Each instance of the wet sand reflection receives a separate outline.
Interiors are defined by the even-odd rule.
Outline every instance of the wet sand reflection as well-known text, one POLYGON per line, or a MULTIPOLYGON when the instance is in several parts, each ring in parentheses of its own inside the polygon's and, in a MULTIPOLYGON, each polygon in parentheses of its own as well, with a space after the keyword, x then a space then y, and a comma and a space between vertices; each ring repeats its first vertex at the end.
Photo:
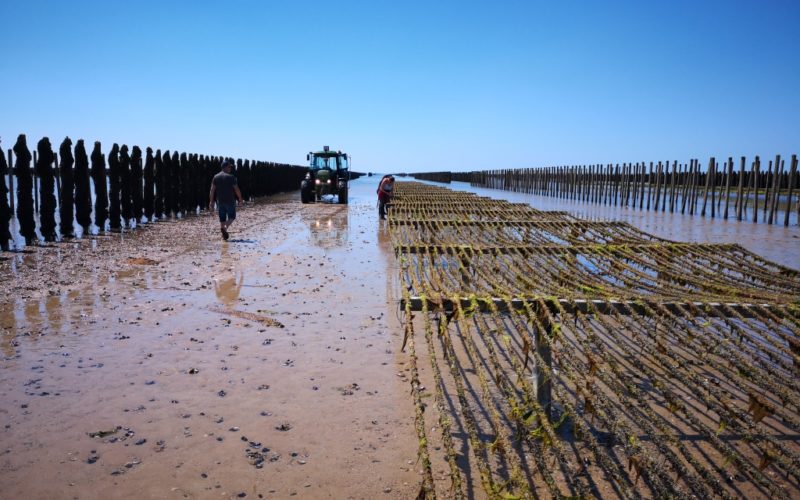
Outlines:
POLYGON ((237 301, 241 293, 241 289, 244 283, 244 275, 242 271, 239 271, 238 276, 233 276, 223 279, 216 279, 214 283, 214 288, 217 299, 227 306, 230 306, 237 301))
POLYGON ((312 243, 317 246, 323 248, 329 248, 345 246, 347 244, 349 236, 349 212, 346 208, 336 207, 341 209, 331 215, 326 213, 320 214, 309 222, 310 238, 312 243))
POLYGON ((11 297, 4 307, 0 311, 0 332, 2 332, 2 336, 0 336, 0 349, 5 357, 12 357, 15 353, 13 344, 18 333, 16 315, 16 300, 11 297))

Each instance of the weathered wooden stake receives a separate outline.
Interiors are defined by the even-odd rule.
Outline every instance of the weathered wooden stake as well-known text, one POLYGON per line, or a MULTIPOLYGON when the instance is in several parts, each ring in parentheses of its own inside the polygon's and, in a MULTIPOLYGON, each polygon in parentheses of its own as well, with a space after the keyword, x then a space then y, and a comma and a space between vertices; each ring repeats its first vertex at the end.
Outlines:
POLYGON ((38 175, 36 174, 36 170, 35 166, 37 162, 38 151, 34 150, 33 153, 33 164, 32 173, 34 193, 34 209, 36 214, 40 213, 39 212, 38 189, 38 175))
POLYGON ((712 165, 709 166, 711 171, 707 174, 711 177, 710 186, 711 184, 711 217, 715 219, 716 211, 716 205, 715 201, 716 197, 716 169, 716 163, 715 160, 712 165))
POLYGON ((699 172, 699 162, 697 159, 693 159, 693 167, 690 181, 689 210, 689 214, 693 216, 696 206, 696 196, 699 172))
MULTIPOLYGON (((768 170, 765 177, 765 198, 764 198, 762 218, 765 219, 767 218, 767 214, 768 206, 771 205, 771 197, 772 193, 771 186, 774 181, 774 173, 777 169, 777 165, 773 166, 773 162, 770 160, 768 170)), ((779 154, 777 158, 776 164, 779 160, 779 154)))
POLYGON ((12 161, 13 157, 13 149, 8 149, 8 163, 9 193, 10 210, 13 215, 15 212, 15 201, 14 180, 14 176, 13 174, 14 170, 12 161))
POLYGON ((714 157, 710 157, 709 163, 706 174, 706 180, 705 184, 704 193, 703 203, 700 215, 704 217, 706 213, 706 210, 708 198, 709 186, 711 179, 711 174, 713 166, 715 161, 714 157))
MULTIPOLYGON (((722 183, 720 184, 720 188, 725 185, 727 176, 727 168, 724 168, 728 165, 726 164, 728 163, 724 164, 723 169, 721 173, 722 177, 722 183)), ((721 214, 720 207, 723 198, 722 194, 722 190, 721 188, 718 198, 717 196, 716 207, 716 211, 721 214)))
POLYGON ((727 164, 726 178, 725 189, 726 190, 724 212, 724 219, 727 220, 728 216, 729 203, 730 195, 730 188, 731 180, 733 173, 733 162, 732 157, 729 157, 727 164))
MULTIPOLYGON (((664 162, 663 175, 663 181, 662 186, 663 192, 661 204, 661 211, 665 213, 667 200, 668 188, 669 164, 668 160, 664 162)), ((655 208, 658 209, 658 207, 655 208)))
POLYGON ((545 332, 539 328, 535 328, 535 347, 538 355, 546 366, 546 368, 540 365, 537 358, 535 373, 535 384, 536 396, 537 402, 547 416, 548 420, 551 419, 552 387, 552 383, 546 372, 552 373, 552 355, 549 343, 544 341, 545 334, 550 341, 552 338, 552 325, 542 317, 542 322, 545 332))
POLYGON ((745 178, 746 174, 745 171, 746 161, 746 157, 742 156, 740 162, 740 173, 739 184, 737 194, 737 220, 741 221, 743 216, 743 209, 745 201, 744 192, 745 178))
POLYGON ((758 155, 755 158, 753 176, 754 195, 753 212, 753 223, 757 223, 758 217, 758 197, 759 181, 760 163, 760 159, 758 155))
POLYGON ((57 209, 60 209, 61 205, 61 197, 60 199, 61 191, 61 187, 60 170, 58 167, 58 153, 53 152, 54 161, 50 168, 54 167, 54 175, 56 183, 56 191, 57 205, 57 209))
POLYGON ((678 166, 677 165, 677 161, 673 161, 673 166, 670 181, 670 213, 674 213, 675 201, 675 194, 676 182, 677 170, 678 166))
POLYGON ((780 155, 776 155, 776 163, 772 193, 772 197, 768 219, 768 224, 773 224, 774 216, 777 210, 780 190, 780 182, 783 170, 783 162, 780 158, 780 155))
POLYGON ((659 207, 661 186, 661 182, 662 162, 659 161, 656 170, 656 187, 654 207, 654 211, 658 211, 659 207))
MULTIPOLYGON (((788 185, 788 190, 787 203, 785 215, 784 220, 784 226, 788 228, 791 209, 792 202, 792 198, 795 176, 797 169, 798 160, 796 155, 792 155, 788 185)), ((800 226, 800 212, 798 215, 798 223, 800 226)), ((800 202, 798 202, 798 211, 800 211, 800 202)))
POLYGON ((689 165, 685 165, 683 170, 684 170, 682 177, 681 202, 681 214, 684 214, 687 204, 687 195, 688 191, 691 168, 693 164, 690 159, 689 165))

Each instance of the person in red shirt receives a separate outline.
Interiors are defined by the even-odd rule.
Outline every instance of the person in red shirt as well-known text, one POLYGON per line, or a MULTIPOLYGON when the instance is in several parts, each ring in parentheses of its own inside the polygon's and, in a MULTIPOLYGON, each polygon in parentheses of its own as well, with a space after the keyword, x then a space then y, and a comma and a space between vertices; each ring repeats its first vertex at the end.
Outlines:
POLYGON ((379 204, 379 216, 381 220, 385 219, 386 213, 386 205, 391 199, 393 195, 394 176, 389 175, 385 175, 381 181, 377 192, 379 204))

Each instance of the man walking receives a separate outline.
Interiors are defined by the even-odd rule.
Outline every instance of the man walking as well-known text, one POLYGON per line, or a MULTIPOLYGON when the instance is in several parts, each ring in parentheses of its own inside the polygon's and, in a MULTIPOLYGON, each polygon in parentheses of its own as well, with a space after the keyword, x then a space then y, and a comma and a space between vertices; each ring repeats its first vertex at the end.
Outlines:
POLYGON ((214 203, 216 199, 222 236, 224 240, 228 240, 229 235, 227 230, 230 225, 236 218, 236 199, 241 204, 243 200, 241 192, 237 184, 237 180, 235 176, 231 174, 233 163, 228 160, 224 160, 222 164, 222 171, 216 174, 213 179, 210 190, 209 210, 213 210, 214 203))

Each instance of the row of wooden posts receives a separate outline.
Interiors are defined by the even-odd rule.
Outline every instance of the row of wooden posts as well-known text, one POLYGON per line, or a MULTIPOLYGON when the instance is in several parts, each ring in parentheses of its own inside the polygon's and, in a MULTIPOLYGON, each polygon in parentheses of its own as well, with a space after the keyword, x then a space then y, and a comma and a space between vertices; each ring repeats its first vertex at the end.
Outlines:
MULTIPOLYGON (((704 169, 696 158, 683 165, 676 162, 625 163, 619 164, 477 171, 467 172, 437 172, 422 174, 413 174, 415 178, 440 182, 463 181, 475 186, 513 191, 609 205, 684 214, 728 218, 759 220, 759 209, 763 222, 789 226, 795 192, 800 190, 797 155, 792 155, 788 170, 782 157, 778 154, 765 168, 758 155, 748 164, 746 157, 741 157, 737 167, 732 157, 721 163, 712 156, 704 169)), ((800 199, 796 204, 797 217, 796 222, 800 224, 800 199)))
MULTIPOLYGON (((87 155, 83 140, 78 140, 73 151, 72 140, 65 138, 56 154, 47 137, 41 139, 32 155, 29 150, 23 133, 13 148, 8 150, 7 158, 0 152, 0 249, 9 250, 9 242, 15 239, 11 233, 11 222, 16 214, 20 234, 29 246, 38 240, 35 226, 38 213, 38 230, 45 241, 56 241, 56 225, 62 238, 74 237, 74 220, 82 227, 85 235, 89 232, 92 221, 92 209, 94 205, 94 223, 100 232, 107 230, 118 231, 124 227, 135 228, 146 222, 172 217, 182 217, 200 212, 208 206, 211 180, 220 169, 223 157, 154 150, 148 146, 143 159, 142 150, 136 145, 129 151, 127 146, 114 144, 106 157, 99 142, 95 142, 91 156, 87 155), (56 208, 59 216, 56 224, 56 208)), ((297 188, 308 168, 301 166, 237 159, 234 170, 242 195, 247 200, 297 188)))

